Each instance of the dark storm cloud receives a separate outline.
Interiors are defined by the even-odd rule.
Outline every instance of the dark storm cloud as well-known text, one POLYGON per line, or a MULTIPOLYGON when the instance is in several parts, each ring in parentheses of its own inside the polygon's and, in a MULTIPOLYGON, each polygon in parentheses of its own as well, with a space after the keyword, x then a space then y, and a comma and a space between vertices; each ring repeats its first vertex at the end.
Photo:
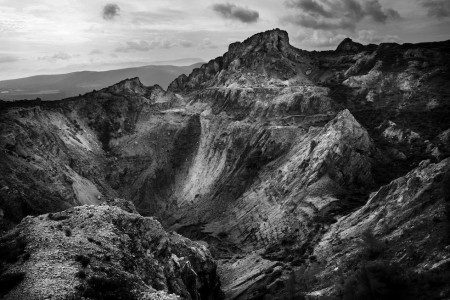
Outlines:
POLYGON ((379 0, 372 0, 374 1, 370 1, 365 4, 365 11, 367 15, 372 17, 374 21, 381 23, 385 23, 389 18, 394 19, 399 19, 400 17, 399 13, 396 11, 392 9, 383 9, 381 5, 378 1, 379 0))
POLYGON ((332 13, 327 11, 322 5, 313 0, 306 0, 302 1, 287 1, 285 5, 291 8, 299 8, 306 12, 310 13, 312 15, 320 15, 326 17, 333 17, 332 13))
POLYGON ((449 17, 450 15, 450 1, 448 0, 420 0, 421 4, 426 10, 427 8, 427 15, 431 17, 444 18, 449 17))
POLYGON ((393 20, 400 19, 400 15, 396 10, 388 8, 383 8, 381 4, 376 0, 365 1, 361 3, 355 0, 339 0, 335 1, 321 0, 289 0, 284 3, 288 8, 293 8, 298 10, 297 14, 286 16, 282 19, 286 22, 303 26, 308 28, 328 30, 331 29, 341 29, 354 30, 358 22, 367 17, 378 23, 385 23, 389 20, 393 20))
POLYGON ((213 5, 212 9, 222 17, 228 19, 237 20, 244 23, 255 23, 259 18, 259 12, 248 8, 241 7, 234 4, 227 3, 225 4, 217 4, 213 5))
POLYGON ((283 20, 286 22, 308 28, 318 29, 325 30, 340 29, 344 29, 353 30, 356 24, 344 18, 342 19, 333 20, 319 19, 309 15, 289 15, 291 16, 286 16, 283 20))
POLYGON ((112 20, 117 16, 118 16, 120 11, 120 7, 117 4, 111 3, 107 4, 106 4, 103 9, 103 19, 108 20, 112 20))

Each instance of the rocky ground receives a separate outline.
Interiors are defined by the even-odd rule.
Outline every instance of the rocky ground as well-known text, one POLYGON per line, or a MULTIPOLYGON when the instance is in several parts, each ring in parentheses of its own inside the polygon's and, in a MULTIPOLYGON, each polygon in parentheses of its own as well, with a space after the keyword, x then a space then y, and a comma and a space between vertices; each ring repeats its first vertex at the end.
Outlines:
MULTIPOLYGON (((45 233, 62 237, 54 243, 79 242, 79 251, 93 252, 99 245, 86 242, 89 226, 75 230, 86 214, 99 218, 97 225, 120 235, 126 233, 132 241, 104 240, 109 248, 126 256, 137 251, 136 266, 160 264, 165 271, 159 274, 117 265, 112 273, 101 273, 106 266, 85 270, 85 280, 72 275, 74 260, 54 263, 68 268, 61 280, 70 280, 66 290, 53 292, 80 298, 89 288, 91 276, 117 277, 122 274, 133 282, 132 286, 125 285, 130 298, 181 297, 196 299, 216 299, 218 283, 214 263, 205 248, 174 234, 178 239, 198 250, 207 261, 208 271, 200 271, 190 259, 191 271, 197 275, 186 279, 175 263, 182 255, 171 251, 178 259, 156 259, 143 250, 130 250, 130 244, 140 244, 144 231, 131 226, 119 234, 110 220, 132 218, 160 226, 207 245, 218 265, 217 270, 226 299, 370 299, 444 299, 450 296, 448 269, 449 249, 448 188, 449 157, 450 101, 449 42, 414 44, 361 45, 346 38, 335 51, 309 52, 292 47, 286 32, 277 29, 255 35, 243 42, 231 44, 227 53, 178 78, 164 91, 158 86, 144 87, 137 78, 125 80, 106 89, 55 102, 2 103, 0 114, 1 157, 0 192, 1 225, 5 231, 20 223, 13 233, 30 241, 25 246, 32 260, 34 253, 48 253, 42 248, 27 248, 36 238, 46 238, 45 233), (70 215, 64 226, 72 226, 72 238, 63 235, 47 215, 23 218, 49 213, 70 215), (143 217, 104 205, 118 197, 130 200, 143 217), (191 279, 199 291, 191 290, 191 279)), ((19 283, 5 293, 6 297, 20 297, 20 291, 43 296, 59 284, 52 274, 65 273, 60 269, 47 272, 48 285, 31 283, 38 272, 19 254, 16 262, 5 264, 2 272, 19 283)), ((58 252, 47 261, 68 256, 58 252)))
POLYGON ((27 217, 12 231, 1 239, 0 246, 2 253, 2 299, 167 299, 222 299, 219 280, 216 271, 216 264, 205 246, 191 241, 175 233, 167 233, 157 221, 150 217, 143 217, 139 215, 132 204, 116 198, 112 203, 97 206, 91 205, 80 206, 56 213, 45 214, 38 217, 27 217))

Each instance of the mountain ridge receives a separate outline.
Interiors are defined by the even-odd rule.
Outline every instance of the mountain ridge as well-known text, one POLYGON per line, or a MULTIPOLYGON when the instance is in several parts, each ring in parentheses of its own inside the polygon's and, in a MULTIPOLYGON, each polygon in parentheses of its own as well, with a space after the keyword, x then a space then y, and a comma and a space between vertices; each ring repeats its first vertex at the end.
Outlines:
POLYGON ((148 85, 159 84, 166 88, 171 81, 177 76, 183 73, 190 73, 192 69, 201 64, 199 63, 187 66, 153 65, 104 71, 82 71, 63 74, 47 75, 38 75, 19 79, 15 79, 0 81, 0 99, 7 100, 20 100, 26 97, 29 99, 41 98, 45 100, 57 100, 82 94, 97 89, 107 87, 125 78, 138 76, 148 85))
MULTIPOLYGON (((158 85, 147 87, 135 76, 106 88, 59 101, 2 102, 0 113, 0 148, 4 154, 0 159, 0 202, 2 228, 9 229, 20 223, 15 234, 32 240, 30 222, 64 238, 46 214, 83 216, 91 212, 98 218, 107 218, 99 212, 111 210, 104 205, 119 197, 131 201, 143 217, 114 210, 114 224, 128 224, 131 239, 142 237, 127 220, 157 219, 165 229, 207 244, 214 259, 226 299, 280 299, 299 298, 324 299, 355 298, 436 299, 450 296, 448 281, 447 198, 444 187, 449 170, 450 87, 445 82, 450 76, 448 42, 417 44, 381 44, 363 49, 344 39, 343 51, 309 52, 293 48, 285 31, 275 30, 254 35, 241 43, 233 43, 226 54, 175 80, 166 92, 158 85), (385 289, 373 291, 362 278, 368 278, 385 289)), ((21 253, 15 262, 0 260, 4 274, 12 274, 19 269, 35 279, 21 253)), ((162 261, 162 267, 174 271, 161 278, 161 286, 172 286, 180 256, 176 254, 162 261)), ((30 285, 28 276, 6 293, 6 300, 20 296, 21 284, 30 285)), ((85 286, 99 275, 86 268, 86 279, 76 279, 71 283, 85 286)), ((19 239, 0 238, 0 250, 15 245, 22 247, 19 239)), ((61 222, 71 226, 77 239, 85 232, 69 219, 61 222)), ((132 253, 125 241, 117 252, 126 257, 132 253)), ((79 251, 89 252, 93 242, 81 241, 79 251)), ((32 256, 42 250, 25 245, 23 250, 32 256)), ((217 287, 217 281, 210 276, 208 291, 217 287)), ((174 253, 162 243, 158 253, 174 253)), ((135 274, 136 269, 129 268, 126 275, 135 274)), ((57 296, 67 296, 63 290, 57 296)))

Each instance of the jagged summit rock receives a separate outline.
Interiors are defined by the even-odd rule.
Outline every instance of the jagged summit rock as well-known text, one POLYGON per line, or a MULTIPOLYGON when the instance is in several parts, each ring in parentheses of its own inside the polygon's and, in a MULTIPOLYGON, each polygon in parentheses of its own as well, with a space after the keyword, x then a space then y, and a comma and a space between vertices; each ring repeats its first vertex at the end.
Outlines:
POLYGON ((353 41, 351 38, 347 37, 340 43, 336 49, 337 52, 341 52, 345 51, 350 52, 356 52, 361 51, 365 48, 364 45, 361 44, 353 41))
POLYGON ((229 62, 225 61, 225 65, 230 62, 239 56, 243 56, 254 51, 256 52, 261 51, 267 52, 276 51, 283 53, 283 52, 287 51, 290 46, 288 33, 285 30, 276 29, 270 30, 256 34, 242 42, 236 42, 229 45, 228 52, 228 56, 229 62))
POLYGON ((145 95, 147 92, 147 88, 143 85, 138 77, 123 80, 118 83, 104 89, 103 90, 103 91, 112 93, 121 94, 128 94, 145 95))
POLYGON ((222 56, 210 61, 199 68, 194 70, 189 76, 182 75, 177 78, 169 86, 168 90, 175 91, 188 90, 221 85, 225 83, 239 82, 242 77, 248 77, 245 81, 269 80, 264 78, 272 78, 285 80, 295 76, 297 68, 295 60, 297 50, 289 44, 288 32, 278 29, 274 29, 268 31, 256 34, 242 42, 231 43, 227 52, 222 56))

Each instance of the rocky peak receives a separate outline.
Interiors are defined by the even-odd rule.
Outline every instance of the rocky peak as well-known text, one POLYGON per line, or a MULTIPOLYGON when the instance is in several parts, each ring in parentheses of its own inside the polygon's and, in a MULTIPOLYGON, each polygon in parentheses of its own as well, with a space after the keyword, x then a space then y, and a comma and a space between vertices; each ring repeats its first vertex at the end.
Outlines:
POLYGON ((353 146, 357 149, 364 152, 369 152, 372 147, 371 141, 368 133, 364 127, 355 119, 347 108, 339 113, 336 117, 323 128, 323 132, 324 132, 330 135, 336 134, 341 135, 344 141, 353 146))
POLYGON ((143 95, 147 93, 147 88, 143 85, 138 77, 123 80, 118 83, 111 86, 105 89, 106 92, 114 93, 127 94, 134 94, 143 95))
POLYGON ((253 77, 261 75, 267 76, 278 79, 286 80, 296 74, 295 63, 291 62, 293 48, 289 43, 288 32, 278 29, 274 29, 268 31, 256 34, 242 42, 237 42, 230 44, 228 51, 221 57, 216 58, 196 69, 189 76, 181 75, 170 84, 168 90, 173 91, 178 91, 186 89, 192 89, 217 86, 230 79, 234 82, 238 81, 241 74, 252 74, 253 77))
POLYGON ((355 42, 350 38, 347 37, 340 43, 336 49, 337 52, 353 52, 360 51, 364 49, 364 47, 362 44, 355 42))
POLYGON ((246 54, 252 51, 259 51, 264 50, 269 51, 273 50, 282 52, 289 47, 289 37, 287 32, 283 30, 275 29, 256 34, 242 42, 231 43, 229 46, 228 52, 234 59, 236 55, 246 54))

